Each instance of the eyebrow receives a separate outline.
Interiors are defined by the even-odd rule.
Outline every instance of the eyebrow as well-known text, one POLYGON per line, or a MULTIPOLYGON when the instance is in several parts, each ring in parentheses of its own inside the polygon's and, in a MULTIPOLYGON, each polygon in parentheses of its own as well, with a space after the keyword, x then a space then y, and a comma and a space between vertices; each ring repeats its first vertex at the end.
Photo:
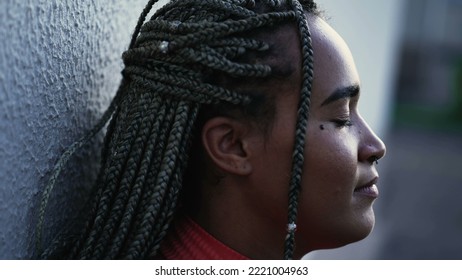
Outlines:
POLYGON ((340 99, 349 98, 350 98, 354 97, 358 95, 360 91, 360 86, 358 85, 354 85, 346 87, 337 89, 320 105, 324 106, 329 104, 340 99))

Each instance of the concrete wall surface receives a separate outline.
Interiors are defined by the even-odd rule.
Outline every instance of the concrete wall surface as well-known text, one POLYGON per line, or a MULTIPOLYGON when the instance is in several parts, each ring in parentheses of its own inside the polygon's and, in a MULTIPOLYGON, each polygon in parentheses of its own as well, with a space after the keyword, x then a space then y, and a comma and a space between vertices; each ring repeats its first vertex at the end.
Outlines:
MULTIPOLYGON (((37 218, 37 208, 43 188, 59 156, 65 148, 82 136, 96 123, 115 92, 120 81, 122 65, 121 54, 127 47, 138 17, 147 1, 143 0, 128 1, 112 0, 90 1, 56 0, 1 0, 0 5, 0 213, 0 259, 22 259, 32 257, 34 248, 34 229, 37 218)), ((78 210, 90 182, 94 177, 99 155, 95 148, 102 138, 98 138, 69 161, 69 167, 62 175, 57 190, 53 194, 47 213, 46 227, 47 237, 62 222, 65 216, 78 210)))

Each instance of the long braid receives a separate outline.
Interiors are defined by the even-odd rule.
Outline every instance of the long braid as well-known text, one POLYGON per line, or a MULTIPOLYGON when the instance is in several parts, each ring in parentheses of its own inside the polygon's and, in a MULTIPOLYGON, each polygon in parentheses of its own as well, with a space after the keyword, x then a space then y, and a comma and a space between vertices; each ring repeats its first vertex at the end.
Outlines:
MULTIPOLYGON (((145 196, 149 196, 151 192, 149 186, 154 184, 148 180, 153 177, 152 172, 152 168, 159 165, 159 158, 154 155, 160 154, 163 149, 162 145, 159 145, 156 150, 155 143, 158 142, 158 137, 151 137, 147 143, 146 154, 141 165, 141 169, 135 183, 132 191, 126 204, 126 209, 121 221, 121 222, 115 237, 111 244, 111 248, 108 254, 108 258, 115 258, 120 252, 122 244, 127 238, 133 219, 132 217, 137 213, 137 208, 144 195, 145 196)), ((152 125, 151 130, 147 135, 151 135, 154 131, 159 131, 160 136, 166 132, 166 128, 160 129, 163 122, 169 123, 170 121, 165 118, 168 116, 173 116, 171 109, 170 104, 167 100, 167 107, 160 107, 160 109, 157 113, 157 117, 156 122, 152 125)), ((157 105, 160 101, 159 100, 152 102, 157 105)), ((151 112, 155 114, 157 112, 151 112)))
MULTIPOLYGON (((125 208, 131 196, 130 194, 136 189, 138 181, 143 180, 145 170, 152 159, 151 146, 148 142, 150 139, 152 123, 153 123, 157 120, 150 115, 156 114, 155 110, 158 104, 151 102, 138 105, 143 108, 136 110, 140 112, 146 112, 146 116, 140 117, 139 124, 139 129, 137 132, 136 141, 131 148, 126 166, 123 167, 122 172, 126 172, 121 179, 119 184, 126 187, 120 188, 120 190, 116 192, 117 196, 113 200, 112 208, 108 211, 111 213, 107 218, 102 229, 99 237, 96 242, 95 251, 99 251, 104 252, 109 244, 105 240, 110 240, 117 230, 117 225, 121 222, 123 213, 127 212, 125 208)), ((144 98, 139 99, 144 101, 144 98)))
POLYGON ((139 18, 130 42, 129 49, 132 49, 134 46, 138 35, 143 24, 144 23, 147 16, 150 12, 155 3, 159 2, 157 1, 159 0, 149 0, 149 1, 143 10, 139 18))
POLYGON ((301 35, 302 65, 302 87, 298 110, 298 117, 295 134, 295 140, 293 156, 291 178, 289 189, 288 229, 288 233, 286 238, 285 251, 284 255, 285 259, 292 259, 295 246, 295 236, 296 224, 298 205, 298 201, 301 185, 302 174, 304 161, 304 151, 307 126, 310 106, 311 90, 313 75, 313 54, 311 36, 303 9, 298 1, 291 1, 297 14, 298 27, 301 35))
MULTIPOLYGON (((239 58, 249 52, 266 52, 270 47, 265 43, 247 38, 241 34, 264 27, 270 27, 281 23, 297 21, 300 29, 303 59, 303 83, 298 116, 289 202, 289 223, 295 223, 303 160, 303 150, 311 88, 312 70, 312 51, 303 9, 298 1, 288 1, 292 6, 290 11, 279 11, 283 1, 271 0, 258 1, 262 6, 269 8, 269 12, 258 13, 253 10, 257 1, 249 0, 194 0, 172 1, 157 11, 148 22, 144 22, 156 1, 151 0, 143 11, 134 32, 129 49, 122 55, 125 65, 123 82, 110 108, 103 119, 94 130, 99 129, 113 116, 104 142, 101 169, 95 186, 96 190, 90 218, 65 258, 99 259, 112 258, 136 259, 156 256, 176 211, 183 185, 183 178, 187 165, 193 134, 198 129, 196 119, 203 105, 232 104, 246 108, 252 101, 252 96, 245 95, 208 82, 210 74, 217 71, 233 77, 252 78, 269 78, 274 69, 264 64, 242 63, 239 58)), ((42 224, 49 194, 63 165, 70 155, 60 160, 44 195, 40 215, 42 224)), ((294 249, 294 237, 292 232, 287 238, 285 256, 291 259, 294 249)), ((67 153, 71 155, 79 144, 67 153)), ((40 236, 41 225, 36 235, 40 236)))
POLYGON ((150 248, 152 245, 147 242, 158 235, 161 240, 166 232, 176 206, 177 198, 182 186, 181 177, 177 175, 184 172, 186 153, 181 154, 179 147, 184 147, 185 143, 191 135, 185 133, 190 129, 184 126, 189 123, 189 118, 194 118, 197 112, 197 108, 190 108, 189 104, 184 103, 184 101, 180 101, 177 108, 176 117, 173 128, 168 140, 168 144, 161 169, 164 171, 159 174, 157 179, 156 186, 167 191, 165 196, 165 201, 159 201, 157 193, 154 193, 147 205, 147 209, 142 218, 139 230, 134 232, 134 240, 138 240, 128 251, 127 256, 134 259, 142 257, 150 251, 145 250, 143 256, 141 252, 143 248, 150 248), (153 211, 159 204, 165 206, 159 211, 153 211))

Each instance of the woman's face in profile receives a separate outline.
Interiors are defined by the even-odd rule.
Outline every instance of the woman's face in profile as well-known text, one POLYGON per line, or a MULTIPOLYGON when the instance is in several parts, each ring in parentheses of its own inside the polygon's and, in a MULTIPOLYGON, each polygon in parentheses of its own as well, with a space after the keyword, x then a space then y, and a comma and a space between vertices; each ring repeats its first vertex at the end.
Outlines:
MULTIPOLYGON (((313 17, 308 17, 313 40, 314 58, 314 76, 309 119, 304 153, 305 157, 301 192, 299 198, 296 241, 298 258, 311 250, 337 247, 366 238, 374 224, 374 215, 372 205, 379 193, 375 183, 379 177, 374 162, 385 154, 385 145, 373 132, 358 112, 358 102, 361 94, 359 77, 351 53, 342 38, 328 25, 323 20, 313 17)), ((264 200, 260 198, 267 214, 282 222, 287 220, 287 187, 291 175, 290 171, 293 149, 294 128, 299 95, 295 94, 283 95, 277 102, 277 114, 270 134, 261 150, 261 154, 256 161, 260 166, 258 180, 262 181, 264 200)), ((297 43, 292 45, 290 52, 299 52, 297 43)))

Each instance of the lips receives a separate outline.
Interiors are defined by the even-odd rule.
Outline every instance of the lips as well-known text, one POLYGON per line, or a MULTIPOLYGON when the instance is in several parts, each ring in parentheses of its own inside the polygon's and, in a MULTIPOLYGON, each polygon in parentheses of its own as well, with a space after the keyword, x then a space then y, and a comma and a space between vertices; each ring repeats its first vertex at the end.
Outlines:
POLYGON ((354 189, 354 193, 356 194, 363 195, 375 198, 378 197, 379 193, 378 189, 376 185, 377 181, 378 181, 378 177, 376 177, 370 181, 369 182, 354 189))

